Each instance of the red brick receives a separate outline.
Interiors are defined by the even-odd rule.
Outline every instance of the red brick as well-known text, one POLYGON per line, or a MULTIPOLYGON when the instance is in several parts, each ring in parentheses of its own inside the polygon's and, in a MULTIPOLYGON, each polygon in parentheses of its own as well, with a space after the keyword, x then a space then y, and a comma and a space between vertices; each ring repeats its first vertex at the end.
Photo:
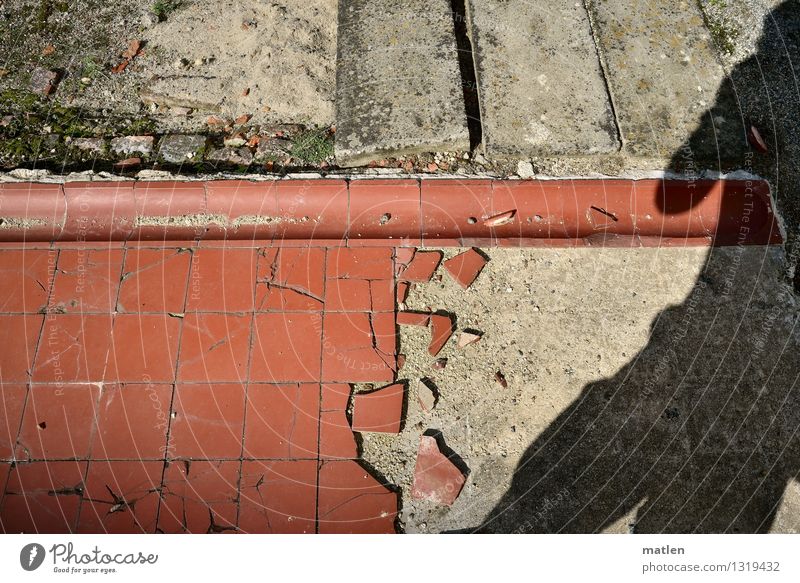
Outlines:
POLYGON ((105 375, 106 382, 172 382, 175 377, 175 368, 181 319, 160 314, 118 314, 114 319, 112 344, 108 357, 105 375))
POLYGON ((265 313, 255 315, 250 377, 251 381, 260 382, 318 382, 320 378, 321 330, 322 324, 321 315, 314 313, 265 313))
POLYGON ((238 384, 191 385, 181 384, 176 385, 173 407, 174 415, 170 430, 169 456, 173 458, 191 458, 195 459, 214 458, 239 459, 241 455, 245 405, 245 386, 238 384))
POLYGON ((180 313, 184 310, 191 253, 185 250, 171 248, 159 249, 127 248, 117 307, 120 312, 165 312, 180 313))
POLYGON ((34 385, 30 388, 18 440, 17 455, 18 459, 86 459, 90 457, 91 440, 95 430, 98 401, 101 389, 96 385, 34 385))
POLYGON ((403 406, 405 395, 405 386, 401 383, 396 383, 386 387, 365 393, 358 393, 354 394, 353 419, 352 427, 354 431, 365 432, 399 433, 401 425, 403 406))
POLYGON ((316 520, 317 462, 310 460, 272 461, 250 461, 246 460, 242 462, 239 517, 239 530, 244 533, 291 533, 306 534, 315 532, 316 520))
POLYGON ((181 340, 180 358, 178 366, 178 381, 220 382, 225 381, 243 382, 246 380, 252 315, 194 313, 187 313, 184 318, 181 340))
POLYGON ((49 306, 61 312, 99 312, 108 313, 114 311, 122 272, 123 251, 119 249, 99 250, 87 250, 65 249, 60 251, 54 283, 49 306))
POLYGON ((395 533, 394 523, 398 509, 397 495, 379 483, 363 468, 355 460, 322 462, 319 472, 318 529, 320 533, 363 533, 372 534, 395 533))
POLYGON ((0 250, 0 311, 7 313, 12 312, 38 313, 42 308, 46 307, 48 295, 52 282, 57 255, 55 251, 29 249, 25 250, 10 250, 0 250))
POLYGON ((88 315, 70 314, 50 314, 45 319, 32 377, 33 381, 65 383, 78 382, 99 382, 103 380, 105 365, 112 338, 112 316, 108 314, 92 314, 88 315))
POLYGON ((252 384, 248 387, 244 449, 244 457, 257 458, 316 459, 318 448, 318 433, 320 402, 320 389, 318 384, 302 384, 280 385, 252 384))

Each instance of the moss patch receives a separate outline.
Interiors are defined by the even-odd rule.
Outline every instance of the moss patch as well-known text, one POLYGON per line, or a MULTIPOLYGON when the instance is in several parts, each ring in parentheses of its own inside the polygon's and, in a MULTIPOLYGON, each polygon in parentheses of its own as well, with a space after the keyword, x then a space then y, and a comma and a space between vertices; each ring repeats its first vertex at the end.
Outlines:
POLYGON ((290 151, 291 156, 307 163, 317 164, 331 157, 334 151, 334 145, 332 136, 329 130, 326 129, 310 130, 299 135, 294 141, 290 151))

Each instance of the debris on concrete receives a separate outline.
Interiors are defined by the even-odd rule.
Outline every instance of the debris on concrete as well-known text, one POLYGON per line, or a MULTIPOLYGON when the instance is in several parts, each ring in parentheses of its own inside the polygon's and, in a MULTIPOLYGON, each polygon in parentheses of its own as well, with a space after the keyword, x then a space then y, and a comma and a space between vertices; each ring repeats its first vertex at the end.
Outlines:
POLYGON ((472 248, 444 262, 445 269, 462 288, 467 289, 476 279, 487 262, 487 258, 474 248, 472 248))
POLYGON ((253 155, 249 148, 218 148, 210 150, 206 156, 206 160, 220 164, 225 164, 243 166, 249 166, 253 161, 253 155))
POLYGON ((458 497, 465 483, 466 479, 461 470, 452 462, 450 458, 441 452, 436 438, 430 435, 424 435, 420 437, 411 496, 416 499, 424 499, 440 505, 451 506, 458 497))
POLYGON ((154 136, 126 136, 112 139, 110 145, 112 152, 119 155, 123 155, 140 154, 146 157, 152 154, 154 143, 154 136))
POLYGON ((401 270, 398 277, 401 281, 425 283, 430 281, 441 261, 443 256, 440 251, 417 251, 404 269, 401 270))
POLYGON ((114 163, 114 169, 124 170, 132 168, 141 165, 142 159, 138 157, 131 157, 118 161, 114 163))
POLYGON ((399 433, 401 425, 405 388, 404 383, 396 383, 379 389, 363 393, 354 393, 353 400, 352 430, 360 432, 399 433))
POLYGON ((158 154, 160 158, 169 163, 178 164, 195 161, 200 161, 202 158, 202 154, 207 144, 208 138, 200 135, 167 135, 160 141, 158 154))
POLYGON ((534 167, 530 161, 519 161, 517 165, 517 174, 520 178, 525 179, 529 179, 534 177, 535 175, 534 167))
POLYGON ((397 356, 397 366, 398 370, 403 368, 406 362, 407 358, 405 354, 401 353, 400 352, 397 356))
POLYGON ((425 412, 430 412, 435 408, 438 400, 438 391, 433 383, 430 379, 424 378, 417 383, 417 398, 420 405, 425 412))
POLYGON ((29 88, 33 92, 41 95, 48 96, 54 92, 58 84, 60 76, 57 71, 49 70, 41 67, 37 67, 32 71, 29 84, 29 88))
POLYGON ((399 311, 396 316, 396 321, 398 325, 405 325, 427 327, 431 318, 431 314, 426 312, 404 311, 399 311))
POLYGON ((102 138, 74 138, 68 142, 70 146, 82 151, 96 153, 98 154, 103 152, 105 148, 105 140, 102 138))
POLYGON ((128 67, 131 62, 140 52, 142 44, 140 40, 130 40, 127 49, 122 54, 122 60, 116 65, 112 67, 111 72, 116 74, 121 73, 128 67))
POLYGON ((288 157, 292 144, 291 140, 285 138, 273 137, 267 138, 263 137, 259 140, 255 156, 255 160, 259 162, 269 160, 279 160, 288 157))
POLYGON ((479 341, 482 337, 482 334, 475 331, 469 331, 465 330, 460 333, 458 344, 458 348, 464 348, 479 341))
POLYGON ((766 143, 758 129, 754 126, 750 126, 748 133, 748 139, 749 143, 759 151, 763 153, 768 153, 769 149, 766 143))
POLYGON ((431 314, 430 320, 432 331, 432 337, 428 349, 431 356, 437 356, 452 335, 454 328, 454 319, 451 315, 439 314, 431 314))
POLYGON ((432 367, 436 370, 443 370, 447 367, 448 359, 446 358, 437 358, 432 365, 432 367))
POLYGON ((495 374, 494 378, 497 383, 501 385, 504 389, 508 387, 508 383, 505 376, 502 372, 498 370, 495 374))

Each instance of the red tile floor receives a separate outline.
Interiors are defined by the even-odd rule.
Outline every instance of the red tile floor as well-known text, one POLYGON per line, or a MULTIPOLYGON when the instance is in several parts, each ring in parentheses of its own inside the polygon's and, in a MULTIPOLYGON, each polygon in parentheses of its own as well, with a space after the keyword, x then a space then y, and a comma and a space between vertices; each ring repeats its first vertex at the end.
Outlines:
POLYGON ((396 377, 395 269, 393 248, 275 247, 221 242, 200 243, 13 245, 0 247, 0 528, 1 532, 127 532, 232 532, 269 533, 394 532, 398 496, 359 465, 357 445, 346 413, 353 382, 389 385, 396 377))

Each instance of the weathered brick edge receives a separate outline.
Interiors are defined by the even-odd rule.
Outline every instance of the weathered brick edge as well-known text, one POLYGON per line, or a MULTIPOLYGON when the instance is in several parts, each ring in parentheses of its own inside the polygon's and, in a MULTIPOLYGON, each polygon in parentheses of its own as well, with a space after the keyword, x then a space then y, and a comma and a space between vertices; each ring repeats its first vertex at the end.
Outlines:
POLYGON ((232 181, 180 182, 69 182, 62 184, 24 183, 0 183, 0 242, 180 240, 273 240, 275 244, 295 244, 309 240, 325 245, 460 246, 684 246, 781 244, 782 240, 766 181, 754 180, 701 180, 693 181, 646 179, 494 180, 412 179, 382 180, 294 179, 266 182, 232 181), (483 224, 488 218, 514 210, 512 221, 492 228, 483 224))

